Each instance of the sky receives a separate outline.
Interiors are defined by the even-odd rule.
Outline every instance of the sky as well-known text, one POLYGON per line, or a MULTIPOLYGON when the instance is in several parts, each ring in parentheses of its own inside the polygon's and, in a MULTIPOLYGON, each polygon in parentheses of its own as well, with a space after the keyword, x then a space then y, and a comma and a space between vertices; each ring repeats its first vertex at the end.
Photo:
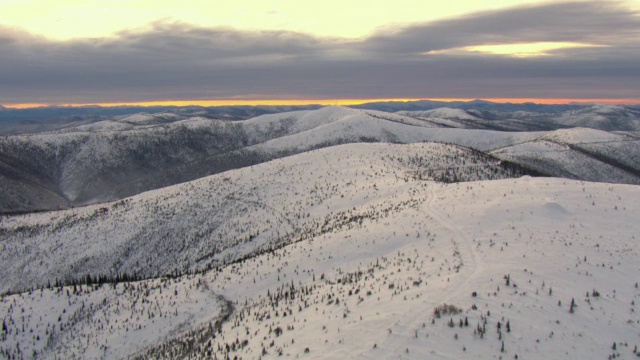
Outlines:
POLYGON ((315 102, 344 104, 379 99, 496 99, 507 101, 569 102, 578 100, 619 103, 640 103, 640 0, 582 1, 451 0, 443 1, 406 0, 278 1, 247 0, 225 1, 195 0, 0 0, 0 104, 7 106, 106 104, 214 104, 301 103, 315 102))

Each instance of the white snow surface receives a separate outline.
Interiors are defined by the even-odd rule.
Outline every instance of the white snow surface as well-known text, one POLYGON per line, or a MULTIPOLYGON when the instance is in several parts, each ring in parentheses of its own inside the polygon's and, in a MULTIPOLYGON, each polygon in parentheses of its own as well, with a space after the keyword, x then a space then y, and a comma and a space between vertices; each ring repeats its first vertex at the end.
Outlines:
MULTIPOLYGON (((294 243, 217 270, 173 280, 152 280, 134 283, 137 290, 125 290, 125 284, 67 295, 68 287, 1 297, 0 315, 10 331, 0 342, 0 349, 15 354, 17 343, 28 359, 38 350, 38 358, 121 358, 131 355, 172 358, 220 316, 221 296, 234 303, 235 311, 213 339, 192 343, 192 358, 236 356, 244 359, 285 357, 378 359, 382 358, 477 359, 542 359, 633 358, 640 324, 636 301, 640 299, 639 279, 640 187, 547 178, 524 178, 445 185, 405 176, 406 168, 388 160, 425 150, 419 145, 359 144, 314 151, 135 196, 109 212, 151 215, 152 204, 199 212, 225 182, 239 188, 233 195, 244 202, 244 212, 231 215, 243 227, 261 229, 281 215, 290 224, 280 227, 280 236, 292 232, 294 243), (461 312, 436 316, 433 310, 446 303, 461 312)), ((55 219, 63 230, 62 219, 73 211, 75 220, 96 212, 97 206, 60 212, 1 218, 3 230, 47 224, 55 219)), ((121 217, 109 241, 118 241, 118 231, 131 231, 121 217)), ((35 241, 23 252, 34 251, 39 245, 35 241)), ((136 226, 147 226, 143 217, 135 220, 136 226)), ((102 241, 87 245, 102 249, 102 241)), ((251 240, 238 246, 257 246, 251 240)), ((104 220, 105 231, 113 225, 104 220)))
POLYGON ((170 121, 179 119, 183 116, 171 113, 161 113, 153 114, 139 113, 137 114, 130 115, 119 117, 118 119, 123 122, 138 125, 143 125, 155 123, 159 121, 170 121))
POLYGON ((164 279, 96 286, 77 285, 57 288, 53 290, 39 290, 6 298, 0 303, 0 312, 9 328, 7 340, 0 342, 1 349, 21 345, 25 351, 29 349, 28 358, 33 357, 33 351, 40 353, 46 358, 110 359, 124 358, 155 344, 172 338, 190 329, 196 329, 215 321, 220 314, 221 298, 212 293, 201 280, 189 276, 173 280, 164 279), (20 330, 28 327, 28 332, 20 330))
POLYGON ((212 261, 222 263, 259 248, 281 243, 283 238, 290 240, 302 231, 313 231, 319 222, 348 210, 370 196, 369 191, 376 189, 368 182, 355 183, 359 177, 378 178, 382 181, 401 182, 416 177, 427 179, 437 178, 447 171, 455 171, 460 179, 472 180, 511 176, 499 170, 499 160, 483 156, 476 156, 468 150, 448 145, 431 143, 403 145, 377 144, 350 144, 314 151, 149 192, 120 201, 55 212, 46 212, 0 218, 0 240, 4 240, 3 250, 0 254, 0 270, 9 276, 0 279, 0 290, 29 288, 34 283, 44 285, 51 281, 69 279, 77 274, 114 275, 114 271, 154 276, 186 267, 195 270, 212 261), (332 210, 337 214, 326 214, 323 204, 331 200, 337 202, 332 210), (321 174, 323 178, 315 179, 313 173, 321 174))
POLYGON ((284 136, 296 134, 319 129, 339 123, 348 124, 354 123, 364 128, 358 127, 357 131, 362 131, 364 137, 372 131, 376 131, 380 123, 392 122, 400 125, 413 125, 428 128, 434 125, 410 117, 373 110, 361 110, 338 106, 330 106, 315 110, 306 110, 275 114, 262 115, 248 120, 240 121, 250 138, 260 139, 269 134, 280 134, 284 136))
POLYGON ((597 104, 589 107, 567 111, 552 119, 557 123, 572 126, 582 126, 596 128, 602 128, 606 129, 610 127, 618 127, 621 125, 628 130, 640 130, 640 111, 627 107, 603 104, 597 104))
POLYGON ((310 149, 322 145, 366 140, 399 143, 433 142, 450 143, 486 151, 536 139, 546 132, 507 132, 480 130, 437 128, 431 123, 412 118, 389 113, 351 109, 342 107, 329 107, 317 110, 262 116, 243 122, 248 133, 255 138, 260 138, 259 132, 270 133, 287 123, 294 125, 286 129, 278 129, 285 133, 278 137, 252 147, 265 151, 299 149, 310 149))
POLYGON ((440 108, 424 111, 404 111, 398 112, 399 114, 417 117, 424 118, 449 119, 477 120, 480 118, 462 109, 456 109, 445 107, 442 108, 440 108))
POLYGON ((544 136, 545 139, 572 144, 598 143, 609 142, 621 142, 630 139, 626 136, 617 134, 610 132, 594 129, 577 127, 579 128, 563 129, 550 132, 544 136))
POLYGON ((553 131, 533 140, 494 150, 490 153, 501 159, 526 164, 530 168, 559 177, 575 178, 593 181, 602 181, 606 178, 610 181, 638 184, 637 173, 636 169, 640 167, 640 159, 637 154, 640 150, 640 142, 638 138, 622 134, 586 128, 572 128, 553 131))
MULTIPOLYGON (((56 194, 56 201, 43 200, 33 196, 21 202, 19 194, 31 195, 12 183, 5 182, 17 199, 7 197, 9 211, 24 211, 91 204, 119 199, 148 190, 191 180, 231 168, 323 147, 347 143, 364 142, 410 143, 429 142, 452 143, 482 151, 495 151, 495 155, 527 167, 531 166, 527 158, 510 156, 505 148, 540 139, 589 147, 589 151, 611 155, 617 159, 625 158, 621 168, 613 171, 623 176, 608 177, 606 169, 620 164, 597 164, 603 171, 591 172, 599 176, 582 177, 582 173, 566 170, 551 172, 541 166, 540 173, 558 176, 571 172, 571 177, 595 181, 639 183, 640 148, 630 142, 638 142, 637 137, 583 128, 540 132, 510 132, 442 127, 474 127, 473 121, 418 118, 376 111, 336 107, 265 115, 242 121, 227 121, 195 117, 185 119, 173 114, 138 114, 115 120, 104 121, 54 132, 0 137, 0 148, 9 158, 8 164, 26 163, 33 167, 17 171, 19 177, 33 178, 49 192, 56 194)), ((459 109, 440 109, 443 114, 461 113, 459 109)), ((489 126, 491 121, 478 121, 479 126, 489 126)), ((587 161, 607 161, 601 157, 587 161)), ((33 185, 21 180, 20 184, 33 185)))
POLYGON ((513 180, 447 185, 425 183, 396 199, 409 205, 401 211, 384 218, 364 222, 359 226, 305 241, 225 270, 213 279, 225 296, 249 303, 222 328, 226 338, 249 338, 249 345, 236 353, 244 358, 260 357, 263 346, 269 358, 279 355, 318 358, 428 358, 432 359, 487 358, 581 359, 606 357, 614 353, 630 357, 637 342, 638 317, 635 313, 635 301, 640 295, 635 279, 639 276, 635 260, 640 250, 636 239, 638 226, 632 219, 640 213, 633 203, 640 195, 638 187, 588 183, 546 178, 513 180), (462 313, 435 318, 433 309, 443 304, 455 305, 462 313), (282 299, 275 305, 266 296, 301 288, 294 300, 282 299), (479 324, 485 324, 486 332, 482 337, 476 331, 479 324), (576 305, 573 312, 568 311, 573 298, 576 305), (270 330, 282 328, 280 337, 270 330), (459 325, 466 317, 469 327, 459 325), (501 325, 501 336, 497 332, 498 321, 501 325))

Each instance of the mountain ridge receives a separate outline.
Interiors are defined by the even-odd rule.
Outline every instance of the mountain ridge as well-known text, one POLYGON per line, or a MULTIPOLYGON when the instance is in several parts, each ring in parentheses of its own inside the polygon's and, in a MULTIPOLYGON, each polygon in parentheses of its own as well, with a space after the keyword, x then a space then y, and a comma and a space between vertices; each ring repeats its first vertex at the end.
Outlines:
MULTIPOLYGON (((354 176, 354 171, 385 174, 386 181, 433 179, 446 182, 504 178, 527 174, 526 169, 502 163, 499 159, 453 145, 427 143, 402 145, 378 144, 348 144, 306 152, 160 189, 152 190, 123 200, 54 212, 35 213, 1 218, 0 242, 6 243, 0 263, 6 273, 12 275, 0 281, 1 291, 23 289, 30 285, 99 275, 114 277, 120 273, 148 277, 170 274, 175 271, 195 271, 211 268, 234 260, 225 258, 227 249, 237 249, 241 244, 250 243, 253 249, 283 246, 301 233, 313 232, 324 219, 312 217, 297 224, 288 220, 289 215, 305 220, 307 213, 329 199, 337 203, 336 213, 348 213, 351 207, 339 195, 339 188, 352 188, 338 176, 322 195, 313 196, 319 204, 307 201, 307 207, 297 203, 288 195, 286 178, 293 176, 306 177, 305 172, 326 171, 323 163, 313 164, 319 160, 328 161, 347 176, 354 176), (269 221, 256 230, 249 230, 249 224, 255 221, 256 213, 269 221), (251 219, 243 217, 242 209, 247 206, 255 208, 251 219), (106 249, 90 250, 89 244, 105 244, 106 249), (27 270, 29 263, 40 263, 35 273, 27 270), (183 238, 186 243, 173 244, 173 237, 183 238), (181 267, 175 268, 171 259, 180 259, 181 267), (53 243, 61 244, 56 251, 47 248, 53 243), (264 190, 257 185, 261 180, 268 183, 264 190), (158 249, 155 256, 148 252, 150 248, 158 249), (276 236, 276 232, 286 232, 289 236, 276 236), (292 173, 284 177, 282 168, 292 173), (28 256, 22 251, 31 248, 28 256), (123 261, 136 255, 135 260, 123 261), (353 168, 344 168, 348 162, 353 168), (211 242, 218 244, 211 248, 211 242)), ((317 192, 311 181, 297 183, 299 194, 317 192)), ((366 201, 369 186, 358 187, 359 201, 366 201)), ((330 221, 341 223, 340 217, 330 221)))
MULTIPOLYGON (((183 116, 178 114, 136 114, 47 132, 0 137, 0 164, 3 176, 0 180, 0 193, 4 194, 0 207, 0 212, 9 213, 50 210, 117 200, 142 192, 314 149, 346 143, 369 142, 407 143, 426 142, 451 143, 496 155, 542 174, 596 181, 638 183, 637 171, 640 166, 633 158, 640 155, 637 139, 629 134, 608 132, 602 133, 615 139, 612 143, 585 145, 589 149, 574 149, 588 151, 598 156, 589 158, 572 154, 576 167, 588 163, 603 169, 591 176, 583 171, 563 171, 573 160, 558 162, 540 162, 539 157, 549 153, 531 148, 528 155, 522 157, 523 146, 514 154, 499 149, 529 142, 555 132, 497 131, 494 124, 503 120, 487 120, 483 112, 464 112, 475 120, 444 119, 451 111, 440 111, 440 119, 342 107, 326 107, 318 109, 264 115, 246 120, 225 120, 183 116), (613 161, 618 157, 624 158, 622 162, 613 161)), ((587 142, 592 133, 579 130, 565 130, 587 142)), ((559 138, 561 144, 566 140, 559 138)))
POLYGON ((522 177, 445 184, 432 181, 426 170, 450 169, 462 177, 493 173, 501 161, 447 144, 350 144, 308 152, 150 192, 113 203, 53 212, 0 218, 2 253, 2 289, 13 289, 21 276, 33 290, 1 297, 0 312, 7 330, 0 345, 0 353, 7 357, 25 352, 43 359, 61 357, 114 358, 239 357, 246 358, 286 356, 370 358, 411 357, 445 359, 470 356, 490 357, 575 358, 635 355, 635 301, 640 294, 629 275, 637 270, 638 186, 596 183, 563 179, 522 177), (96 282, 87 278, 100 279, 99 269, 113 269, 112 259, 121 270, 127 265, 148 268, 154 263, 181 267, 175 272, 148 280, 123 275, 118 281, 96 282), (197 261, 207 260, 212 251, 222 261, 209 271, 187 271, 188 253, 197 261), (129 246, 117 247, 126 235, 132 239, 129 246), (74 276, 58 284, 65 272, 74 276), (115 257, 107 248, 116 245, 115 257), (93 252, 95 260, 83 258, 93 252))

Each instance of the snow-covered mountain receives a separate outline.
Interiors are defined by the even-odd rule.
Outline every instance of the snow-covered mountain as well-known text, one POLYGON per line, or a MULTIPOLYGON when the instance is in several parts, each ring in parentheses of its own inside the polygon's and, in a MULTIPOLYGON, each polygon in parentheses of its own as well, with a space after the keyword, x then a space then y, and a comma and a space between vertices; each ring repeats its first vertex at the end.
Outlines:
POLYGON ((349 144, 301 154, 145 193, 120 201, 55 212, 36 213, 1 218, 0 241, 3 245, 0 255, 0 270, 7 275, 0 279, 0 291, 21 290, 56 282, 100 276, 114 278, 122 274, 132 277, 150 277, 203 270, 294 241, 302 236, 335 226, 365 210, 351 211, 354 205, 367 203, 372 191, 376 191, 379 182, 405 183, 412 179, 435 180, 447 182, 508 178, 525 174, 526 170, 472 150, 452 145, 423 143, 408 145, 370 144, 349 144), (373 181, 357 182, 362 176, 373 181))
POLYGON ((445 108, 439 108, 426 111, 402 111, 397 113, 427 121, 442 127, 464 129, 477 129, 501 131, 545 131, 558 129, 558 125, 546 121, 532 120, 528 117, 518 118, 510 115, 510 113, 501 113, 492 111, 469 109, 469 110, 445 108))
POLYGON ((620 131, 627 130, 636 131, 640 130, 640 111, 627 106, 597 104, 589 107, 574 110, 570 110, 563 113, 552 121, 564 125, 578 127, 585 127, 603 130, 613 131, 617 130, 620 131))
MULTIPOLYGON (((540 359, 637 358, 640 323, 635 300, 640 299, 637 260, 639 255, 640 145, 636 108, 613 106, 561 106, 545 113, 536 104, 496 108, 486 102, 459 104, 459 108, 435 109, 437 103, 381 104, 368 108, 324 107, 237 119, 231 109, 223 119, 213 119, 205 108, 113 114, 49 124, 46 131, 0 137, 0 233, 0 359, 177 359, 247 359, 280 357, 321 358, 540 359), (415 110, 398 113, 375 111, 376 107, 415 110)), ((260 112, 256 109, 237 109, 243 114, 260 112)))
POLYGON ((575 128, 550 132, 541 137, 534 140, 495 150, 490 152, 494 156, 517 163, 551 176, 593 181, 635 184, 640 184, 640 142, 638 138, 633 136, 583 128, 575 128))
POLYGON ((417 117, 423 118, 446 119, 456 119, 473 120, 477 120, 480 118, 465 110, 461 109, 454 109, 445 107, 431 110, 423 111, 402 111, 397 113, 417 117))
MULTIPOLYGON (((421 143, 408 145, 376 144, 348 144, 307 152, 149 192, 111 203, 53 212, 1 217, 0 231, 2 290, 45 287, 1 298, 0 356, 7 358, 268 358, 281 356, 319 358, 559 358, 574 359, 636 356, 640 323, 635 306, 640 294, 637 283, 638 229, 640 190, 639 186, 583 182, 565 179, 520 177, 519 169, 476 151, 451 145, 421 143), (167 274, 171 277, 136 281, 131 278, 167 274), (454 179, 472 181, 444 184, 433 180, 454 179), (71 284, 56 287, 56 280, 71 284)), ((601 132, 578 134, 560 132, 543 140, 549 142, 588 137, 595 141, 601 132)))
POLYGON ((196 117, 165 123, 166 116, 157 121, 158 116, 139 116, 113 120, 108 120, 58 131, 26 135, 0 137, 0 167, 4 175, 0 180, 0 189, 3 193, 0 208, 3 212, 13 212, 54 209, 116 200, 145 191, 188 181, 224 171, 254 164, 319 147, 358 142, 394 142, 411 143, 431 140, 458 143, 465 145, 484 144, 482 148, 505 145, 516 139, 531 137, 525 134, 498 134, 495 140, 474 139, 470 134, 434 133, 429 132, 433 124, 413 118, 368 110, 357 110, 341 107, 330 107, 312 111, 302 111, 262 116, 244 121, 223 121, 196 117))
MULTIPOLYGON (((448 109, 438 102, 382 103, 357 108, 312 106, 274 114, 274 108, 157 108, 145 113, 87 108, 90 114, 27 127, 38 131, 0 137, 0 241, 0 359, 187 359, 324 358, 537 359, 634 358, 639 356, 638 277, 640 198, 640 112, 630 106, 539 106, 535 104, 452 103, 448 109)), ((49 109, 65 115, 70 109, 49 109)))
POLYGON ((447 127, 478 129, 478 128, 505 131, 543 131, 574 127, 582 127, 610 131, 635 131, 640 130, 640 111, 630 106, 597 104, 595 105, 583 106, 563 111, 548 112, 519 110, 515 111, 508 111, 489 108, 481 109, 441 108, 424 111, 399 111, 400 114, 432 121, 447 127))
MULTIPOLYGON (((617 151, 625 151, 620 156, 632 159, 639 155, 636 146, 629 146, 638 139, 631 133, 615 135, 630 141, 622 149, 611 142, 607 147, 608 157, 591 156, 591 161, 606 162, 597 166, 618 168, 607 177, 608 171, 596 172, 597 176, 585 176, 581 173, 558 167, 558 162, 548 169, 544 163, 531 164, 531 157, 512 156, 506 148, 544 137, 549 132, 501 131, 507 129, 549 129, 541 124, 537 128, 524 120, 506 120, 485 111, 450 109, 440 109, 418 114, 394 114, 371 110, 340 107, 327 107, 319 109, 270 114, 240 121, 216 120, 203 117, 188 117, 170 113, 126 115, 47 132, 0 137, 0 211, 5 213, 58 209, 117 200, 146 191, 160 188, 314 149, 346 143, 369 142, 403 143, 434 142, 452 143, 482 151, 494 151, 495 155, 531 168, 542 174, 597 181, 637 183, 637 161, 610 162, 618 157, 617 151)), ((578 167, 582 164, 566 159, 559 163, 578 167)))

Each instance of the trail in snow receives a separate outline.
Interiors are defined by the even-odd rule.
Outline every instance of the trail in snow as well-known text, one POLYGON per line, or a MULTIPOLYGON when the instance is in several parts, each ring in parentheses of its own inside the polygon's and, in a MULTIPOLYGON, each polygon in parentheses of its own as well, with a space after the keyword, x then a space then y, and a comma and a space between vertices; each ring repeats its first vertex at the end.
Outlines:
POLYGON ((451 222, 441 215, 438 211, 434 209, 434 202, 437 198, 436 186, 442 187, 443 185, 434 184, 429 185, 429 195, 425 204, 428 211, 432 218, 451 232, 453 236, 451 240, 461 261, 460 271, 459 275, 455 275, 453 280, 456 284, 452 288, 442 300, 442 302, 446 302, 450 299, 459 297, 462 289, 468 289, 468 285, 476 278, 480 270, 478 266, 478 258, 475 250, 472 245, 473 241, 464 233, 458 225, 451 222), (462 277, 462 280, 457 279, 462 277))

